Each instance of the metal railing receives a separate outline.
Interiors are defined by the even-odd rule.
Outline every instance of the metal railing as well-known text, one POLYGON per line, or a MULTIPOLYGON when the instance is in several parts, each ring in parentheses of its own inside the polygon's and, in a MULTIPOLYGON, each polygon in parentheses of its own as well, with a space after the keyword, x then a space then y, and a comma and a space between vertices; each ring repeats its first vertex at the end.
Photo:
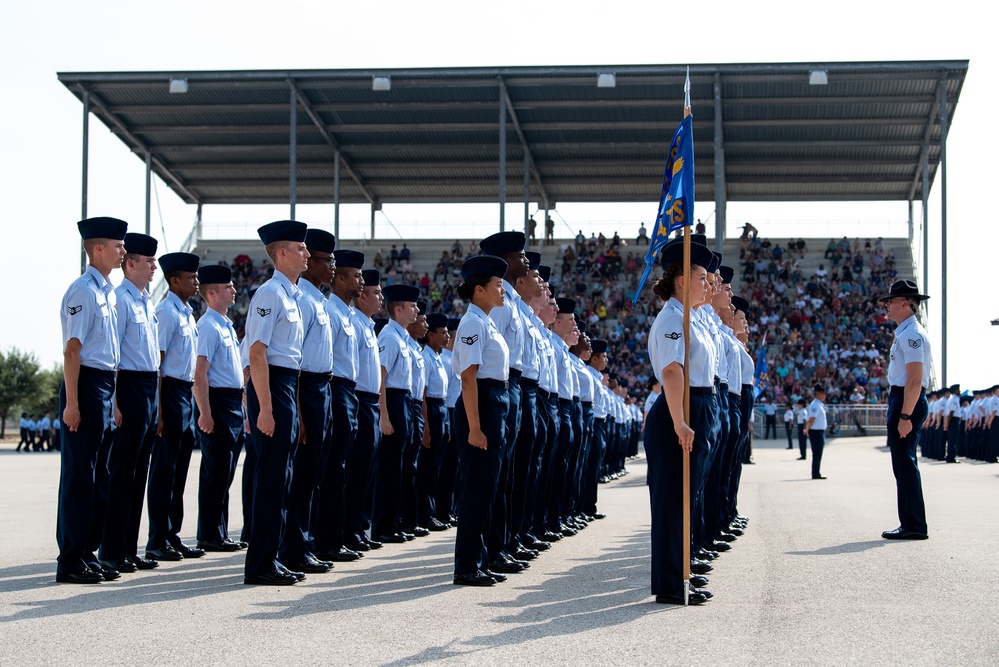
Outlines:
MULTIPOLYGON (((887 404, 863 405, 836 405, 826 404, 827 420, 827 437, 840 437, 861 436, 871 434, 883 434, 887 432, 887 404)), ((755 438, 762 438, 765 431, 765 415, 763 406, 754 406, 753 432, 755 438)), ((784 437, 783 409, 779 409, 777 415, 778 438, 784 437)), ((795 427, 793 438, 797 437, 797 432, 795 427)))

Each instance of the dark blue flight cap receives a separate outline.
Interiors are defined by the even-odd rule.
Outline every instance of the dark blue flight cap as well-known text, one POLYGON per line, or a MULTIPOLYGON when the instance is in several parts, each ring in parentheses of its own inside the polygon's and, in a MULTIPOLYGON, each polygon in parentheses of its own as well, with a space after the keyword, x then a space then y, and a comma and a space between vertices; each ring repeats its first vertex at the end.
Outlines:
POLYGON ((720 275, 722 279, 722 284, 731 284, 734 276, 735 271, 733 267, 723 265, 719 267, 720 275))
POLYGON ((160 257, 158 261, 160 269, 165 273, 173 271, 180 271, 197 272, 199 267, 200 257, 196 254, 183 252, 167 253, 160 257))
POLYGON ((541 253, 533 251, 530 251, 525 253, 529 263, 530 270, 539 270, 541 259, 541 253))
POLYGON ((334 253, 336 241, 334 235, 327 231, 316 228, 308 228, 306 233, 305 240, 307 247, 310 251, 314 250, 330 254, 334 253))
POLYGON ((428 328, 446 328, 448 324, 448 318, 444 313, 434 312, 436 313, 431 313, 426 316, 428 328))
POLYGON ((503 278, 505 276, 508 266, 507 262, 499 257, 488 254, 471 257, 463 262, 461 269, 462 277, 464 281, 468 281, 474 276, 483 274, 491 276, 503 278))
POLYGON ((460 323, 460 318, 453 317, 449 317, 447 321, 447 327, 449 331, 456 331, 460 323))
POLYGON ((706 246, 708 245, 706 236, 705 234, 691 233, 691 242, 706 246))
POLYGON ((539 265, 538 268, 540 278, 545 282, 550 282, 550 280, 552 269, 550 266, 544 265, 539 265))
POLYGON ((396 284, 383 287, 382 292, 386 302, 417 302, 420 297, 420 290, 416 286, 399 284, 396 284))
POLYGON ((712 259, 706 269, 709 273, 714 273, 718 270, 721 265, 722 259, 722 254, 712 251, 712 259))
MULTIPOLYGON (((661 251, 661 264, 664 269, 674 264, 680 264, 683 260, 684 244, 682 239, 677 239, 666 244, 661 251)), ((707 268, 714 259, 712 252, 706 246, 696 243, 691 243, 691 250, 690 259, 693 264, 707 268)))
POLYGON ((576 308, 576 302, 574 299, 563 297, 559 297, 555 299, 558 309, 559 314, 570 314, 574 312, 576 308))
POLYGON ((232 272, 229 266, 218 264, 213 265, 207 265, 201 266, 198 270, 198 282, 203 285, 212 284, 229 284, 232 280, 232 272))
POLYGON ((127 230, 127 223, 119 219, 108 217, 95 217, 79 221, 77 224, 82 240, 86 240, 98 238, 103 238, 117 240, 124 240, 127 230))
POLYGON ((362 276, 366 287, 367 286, 380 286, 381 278, 379 270, 375 269, 367 269, 362 271, 362 276))
POLYGON ((258 229, 258 235, 265 246, 277 241, 304 242, 307 234, 308 228, 306 224, 301 222, 290 220, 282 220, 266 224, 258 229))
POLYGON ((419 315, 426 315, 427 313, 428 305, 426 301, 422 300, 418 300, 417 302, 418 311, 419 315))
POLYGON ((741 296, 735 295, 731 299, 732 305, 738 310, 740 310, 744 313, 748 313, 749 304, 748 300, 741 296))
POLYGON ((157 240, 151 236, 140 233, 129 232, 125 234, 124 240, 126 253, 139 255, 149 257, 155 257, 158 246, 157 240))
POLYGON ((333 252, 337 267, 361 269, 364 262, 364 253, 347 249, 340 249, 333 252))
POLYGON ((523 251, 526 246, 526 237, 523 231, 506 231, 504 232, 499 232, 483 239, 479 244, 482 254, 486 255, 501 256, 512 253, 517 253, 523 251))
POLYGON ((374 319, 374 330, 376 335, 378 335, 384 327, 388 324, 389 320, 387 318, 383 318, 379 317, 374 319))
POLYGON ((598 339, 591 339, 591 349, 593 354, 607 353, 606 352, 608 348, 608 343, 606 340, 598 339))

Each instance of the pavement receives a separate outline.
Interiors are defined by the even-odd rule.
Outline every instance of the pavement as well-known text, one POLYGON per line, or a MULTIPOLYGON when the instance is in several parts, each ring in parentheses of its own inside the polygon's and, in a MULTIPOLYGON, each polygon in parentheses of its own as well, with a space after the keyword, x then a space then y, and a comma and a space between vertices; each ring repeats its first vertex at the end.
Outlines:
MULTIPOLYGON (((744 469, 739 509, 751 519, 746 533, 716 562, 709 587, 716 597, 701 607, 655 605, 649 591, 649 507, 643 458, 629 463, 629 476, 600 487, 600 509, 609 517, 554 545, 525 572, 489 589, 451 585, 454 530, 387 547, 291 587, 254 587, 242 585, 243 554, 211 554, 93 586, 55 584, 55 512, 60 458, 54 453, 17 454, 6 443, 0 450, 0 665, 300 664, 305 665, 693 665, 994 665, 999 663, 999 465, 921 463, 931 539, 919 542, 888 542, 879 533, 897 526, 893 478, 883 438, 853 438, 830 441, 823 457, 824 480, 810 480, 810 467, 781 441, 756 441, 755 464, 744 469)), ((188 486, 185 540, 193 544, 199 457, 195 454, 188 486)), ((234 492, 231 517, 240 517, 239 492, 234 492)))

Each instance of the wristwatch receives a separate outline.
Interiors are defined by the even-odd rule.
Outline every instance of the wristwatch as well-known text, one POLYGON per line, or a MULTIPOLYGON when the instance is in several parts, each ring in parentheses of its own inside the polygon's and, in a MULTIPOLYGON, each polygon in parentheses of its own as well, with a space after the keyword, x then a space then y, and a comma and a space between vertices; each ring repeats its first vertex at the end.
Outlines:
POLYGON ((901 413, 899 419, 905 421, 910 421, 911 419, 911 415, 909 414, 901 413))

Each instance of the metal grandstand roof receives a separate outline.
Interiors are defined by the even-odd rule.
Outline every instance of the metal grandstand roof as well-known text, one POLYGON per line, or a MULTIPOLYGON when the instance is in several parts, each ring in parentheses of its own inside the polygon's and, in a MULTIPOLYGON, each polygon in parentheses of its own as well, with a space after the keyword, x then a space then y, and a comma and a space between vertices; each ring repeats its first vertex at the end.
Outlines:
MULTIPOLYGON (((61 73, 57 77, 113 132, 156 172, 182 199, 190 203, 283 203, 293 195, 301 203, 331 202, 334 197, 335 154, 341 159, 340 202, 498 202, 501 116, 505 115, 506 181, 510 200, 522 199, 526 168, 533 202, 658 201, 666 148, 681 116, 685 67, 668 65, 563 67, 195 72, 61 73), (187 93, 171 94, 167 89, 174 78, 187 80, 187 93), (616 87, 597 87, 599 73, 614 73, 616 87), (372 90, 373 77, 390 77, 391 90, 372 90), (291 142, 291 100, 297 105, 295 141, 291 142)), ((948 122, 952 119, 969 65, 964 61, 695 65, 690 67, 695 134, 697 196, 699 200, 762 201, 905 200, 922 197, 921 163, 926 154, 932 182, 940 156, 940 99, 945 95, 948 122), (809 85, 809 72, 827 71, 828 85, 809 85), (724 179, 721 193, 715 190, 716 167, 724 179)))

